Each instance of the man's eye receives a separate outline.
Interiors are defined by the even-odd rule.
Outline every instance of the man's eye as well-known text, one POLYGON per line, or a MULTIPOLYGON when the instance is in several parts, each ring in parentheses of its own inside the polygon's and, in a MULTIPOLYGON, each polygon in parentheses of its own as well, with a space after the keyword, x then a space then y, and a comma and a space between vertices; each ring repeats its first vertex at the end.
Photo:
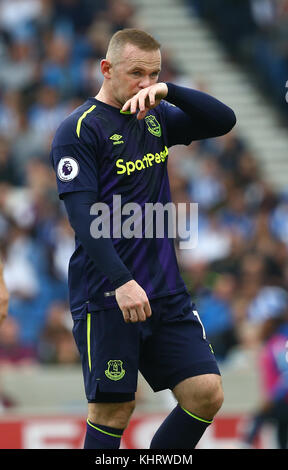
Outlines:
POLYGON ((132 75, 136 77, 140 77, 141 76, 141 72, 137 71, 133 71, 135 72, 132 72, 132 75))

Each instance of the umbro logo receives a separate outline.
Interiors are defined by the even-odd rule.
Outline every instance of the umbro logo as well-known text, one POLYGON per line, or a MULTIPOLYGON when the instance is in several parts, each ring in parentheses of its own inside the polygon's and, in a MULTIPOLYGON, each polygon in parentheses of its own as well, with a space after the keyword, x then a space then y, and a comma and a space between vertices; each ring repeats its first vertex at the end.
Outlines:
POLYGON ((113 134, 109 139, 113 141, 113 145, 115 145, 124 143, 122 135, 117 134, 113 134))

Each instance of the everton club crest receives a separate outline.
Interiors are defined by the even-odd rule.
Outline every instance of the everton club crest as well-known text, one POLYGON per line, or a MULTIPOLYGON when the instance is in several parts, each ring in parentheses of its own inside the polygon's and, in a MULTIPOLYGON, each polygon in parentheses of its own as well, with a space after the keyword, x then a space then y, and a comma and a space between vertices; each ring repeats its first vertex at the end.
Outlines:
POLYGON ((125 374, 125 371, 122 366, 123 364, 124 363, 120 360, 109 360, 107 369, 105 371, 105 375, 111 380, 117 381, 123 378, 125 374))
POLYGON ((147 126, 150 133, 157 137, 160 137, 162 133, 161 132, 161 127, 155 116, 150 114, 145 117, 145 121, 147 126))

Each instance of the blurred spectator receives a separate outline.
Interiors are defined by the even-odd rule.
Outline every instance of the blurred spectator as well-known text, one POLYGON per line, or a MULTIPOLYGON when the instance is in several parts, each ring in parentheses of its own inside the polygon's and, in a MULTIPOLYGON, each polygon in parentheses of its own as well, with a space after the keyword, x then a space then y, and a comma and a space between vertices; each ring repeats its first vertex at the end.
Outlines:
POLYGON ((5 269, 5 277, 8 289, 13 296, 24 300, 34 298, 39 292, 39 283, 36 266, 35 267, 36 253, 35 246, 26 230, 15 224, 11 224, 10 233, 10 239, 6 254, 5 269))
POLYGON ((42 0, 2 0, 0 4, 0 24, 2 29, 8 33, 12 34, 12 35, 20 31, 29 31, 29 28, 32 28, 33 23, 39 19, 41 15, 42 11, 42 7, 44 3, 42 0), (17 15, 14 13, 17 12, 17 15))
POLYGON ((257 295, 253 300, 250 305, 248 309, 248 313, 249 319, 252 323, 256 323, 260 324, 268 318, 272 318, 280 316, 285 313, 288 308, 288 296, 287 292, 283 289, 279 287, 271 286, 265 286, 260 289, 257 295))
POLYGON ((237 285, 236 278, 232 275, 228 273, 222 273, 216 279, 212 291, 205 295, 204 295, 197 300, 197 307, 207 335, 207 339, 211 342, 215 356, 217 357, 217 360, 222 361, 226 359, 232 348, 238 344, 237 333, 236 333, 233 315, 233 302, 237 285))
POLYGON ((68 114, 68 103, 59 101, 59 93, 57 88, 43 83, 43 84, 38 91, 35 103, 30 108, 28 116, 30 125, 32 130, 42 136, 42 139, 45 139, 48 144, 49 138, 53 135, 60 123, 68 114))
POLYGON ((108 7, 107 12, 107 17, 111 23, 112 27, 112 34, 118 30, 129 27, 133 27, 133 23, 131 23, 131 19, 133 20, 134 9, 132 5, 129 1, 123 0, 107 0, 108 7))
MULTIPOLYGON (((211 263, 219 259, 227 257, 229 255, 231 247, 231 238, 228 231, 221 224, 217 214, 212 214, 207 217, 200 215, 198 222, 198 234, 195 248, 181 250, 179 254, 179 260, 181 265, 184 269, 188 267, 190 263, 192 264, 202 262, 211 263)), ((192 234, 193 238, 195 235, 193 232, 192 234)))
POLYGON ((71 316, 66 303, 54 302, 49 308, 45 325, 40 334, 37 348, 38 352, 38 358, 41 363, 65 364, 69 363, 74 364, 79 362, 79 355, 71 332, 72 326, 71 316))
POLYGON ((17 168, 12 158, 11 151, 9 144, 6 138, 0 135, 0 182, 4 182, 9 184, 13 186, 19 184, 20 180, 17 173, 17 168))
POLYGON ((14 317, 9 316, 1 326, 0 331, 0 363, 1 367, 6 366, 23 365, 32 364, 36 362, 36 348, 32 346, 28 346, 21 343, 20 336, 20 326, 14 317))
POLYGON ((18 122, 19 126, 16 134, 11 143, 11 152, 19 181, 23 184, 25 183, 26 169, 27 164, 36 159, 42 158, 42 160, 47 160, 48 138, 46 143, 41 133, 35 131, 30 125, 26 111, 21 111, 18 116, 18 122))
POLYGON ((259 290, 262 286, 266 284, 267 280, 267 266, 266 262, 265 257, 258 253, 257 251, 252 250, 245 253, 243 257, 240 261, 239 272, 240 280, 240 286, 242 295, 250 302, 257 294, 259 290))
POLYGON ((4 279, 3 271, 4 267, 2 262, 0 258, 0 328, 2 323, 6 320, 8 314, 9 298, 9 294, 6 283, 4 279))
POLYGON ((259 370, 262 381, 263 394, 262 403, 252 419, 248 430, 244 439, 247 444, 252 446, 262 426, 268 422, 274 424, 276 431, 276 439, 278 448, 282 449, 286 449, 288 444, 288 362, 287 358, 288 352, 288 299, 287 292, 281 289, 268 287, 262 290, 250 307, 251 321, 256 323, 258 327, 258 333, 257 338, 260 344, 261 349, 259 355, 259 370))
POLYGON ((218 139, 218 152, 217 159, 220 167, 224 172, 229 173, 233 176, 237 176, 237 174, 242 155, 245 148, 244 143, 240 137, 232 131, 227 134, 228 135, 223 136, 218 139))
POLYGON ((0 100, 0 135, 2 135, 10 142, 12 137, 14 138, 17 134, 19 127, 19 115, 21 104, 21 95, 17 89, 12 91, 7 91, 3 94, 2 103, 0 100))
POLYGON ((254 221, 252 216, 248 213, 245 201, 243 191, 237 187, 231 190, 227 198, 226 206, 221 210, 220 217, 220 222, 223 228, 227 230, 228 232, 237 233, 245 240, 247 241, 251 238, 254 231, 254 221))
POLYGON ((56 278, 62 280, 66 283, 68 278, 68 266, 71 255, 73 254, 75 242, 74 241, 74 233, 66 217, 62 217, 54 228, 54 234, 51 247, 52 249, 51 264, 52 272, 56 278))
POLYGON ((70 29, 72 34, 85 33, 94 17, 104 9, 106 1, 102 0, 97 0, 97 2, 90 0, 59 0, 53 2, 53 14, 52 23, 57 27, 63 29, 66 25, 66 29, 70 29))
POLYGON ((192 201, 199 204, 201 210, 207 211, 220 204, 223 203, 226 196, 226 192, 225 187, 222 181, 222 176, 220 172, 215 158, 211 157, 202 158, 202 164, 196 177, 190 180, 189 191, 192 201))
POLYGON ((288 246, 288 196, 285 192, 277 205, 271 213, 270 220, 271 231, 275 237, 280 240, 288 246))
POLYGON ((24 90, 32 85, 37 80, 37 64, 34 57, 34 43, 29 39, 18 38, 11 41, 7 47, 6 55, 0 59, 0 84, 2 89, 10 91, 19 90, 24 90))

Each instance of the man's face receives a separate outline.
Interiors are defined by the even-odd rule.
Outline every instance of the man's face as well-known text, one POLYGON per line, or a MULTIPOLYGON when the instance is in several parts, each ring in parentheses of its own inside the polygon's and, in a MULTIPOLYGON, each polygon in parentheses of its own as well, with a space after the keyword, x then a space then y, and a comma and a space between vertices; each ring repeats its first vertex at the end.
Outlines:
POLYGON ((122 107, 125 102, 136 94, 142 89, 152 85, 157 82, 161 67, 161 57, 160 50, 148 51, 144 51, 128 43, 124 48, 118 62, 110 67, 110 89, 112 101, 119 106, 122 107))

